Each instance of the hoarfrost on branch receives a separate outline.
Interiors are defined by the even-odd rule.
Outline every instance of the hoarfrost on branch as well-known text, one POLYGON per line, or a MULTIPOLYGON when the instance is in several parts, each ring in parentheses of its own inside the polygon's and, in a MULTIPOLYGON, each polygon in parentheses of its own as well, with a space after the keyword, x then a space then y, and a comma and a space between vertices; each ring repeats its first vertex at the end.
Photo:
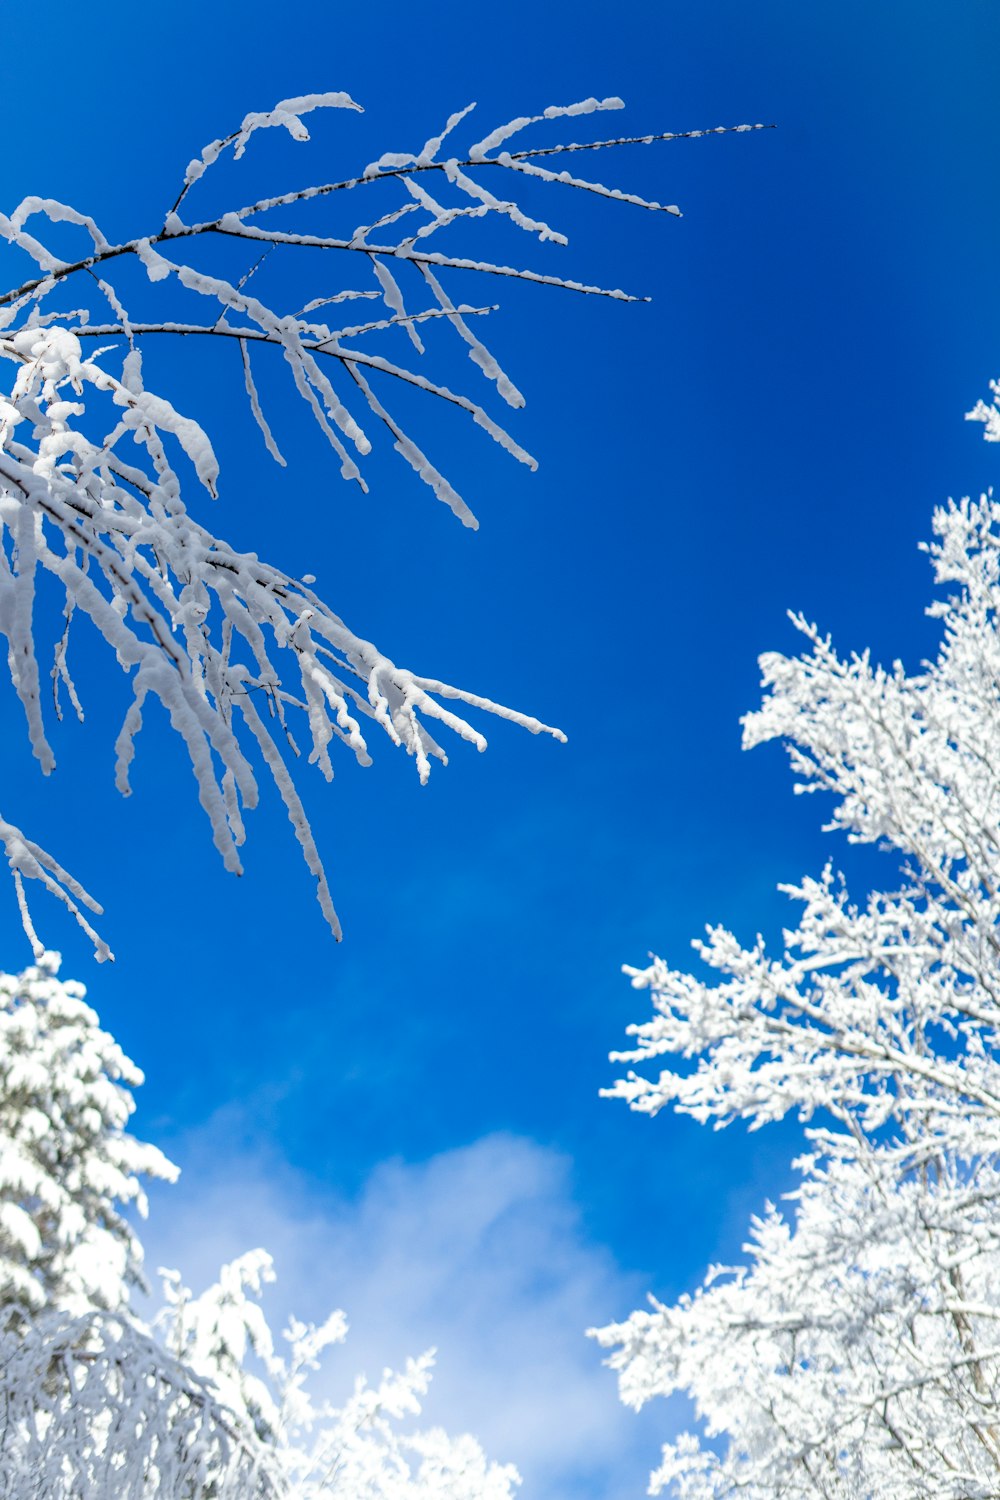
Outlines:
MULTIPOLYGON (((929 554, 944 597, 929 610, 942 623, 940 653, 915 673, 876 665, 867 652, 843 658, 812 624, 793 618, 808 647, 801 657, 762 656, 765 703, 743 721, 745 745, 784 740, 799 789, 833 796, 832 827, 896 856, 903 870, 896 885, 855 902, 833 867, 785 888, 800 914, 775 952, 760 937, 749 948, 720 926, 696 945, 703 973, 678 971, 660 959, 625 972, 653 999, 653 1016, 631 1027, 632 1046, 612 1058, 630 1067, 606 1093, 649 1115, 667 1106, 719 1128, 739 1117, 755 1128, 792 1114, 808 1124, 798 1186, 785 1212, 771 1205, 752 1225, 744 1264, 713 1269, 698 1291, 594 1332, 619 1374, 622 1399, 634 1406, 677 1391, 689 1396, 700 1428, 667 1444, 652 1487, 692 1499, 985 1500, 1000 1486, 1000 633, 1000 503, 986 495, 938 509, 929 554)), ((996 439, 995 407, 972 412, 996 439)))

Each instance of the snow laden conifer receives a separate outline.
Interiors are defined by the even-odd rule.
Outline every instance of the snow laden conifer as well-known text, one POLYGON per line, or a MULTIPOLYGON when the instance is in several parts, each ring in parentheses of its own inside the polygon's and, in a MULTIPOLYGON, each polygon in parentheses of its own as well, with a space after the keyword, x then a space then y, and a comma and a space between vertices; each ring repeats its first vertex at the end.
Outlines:
POLYGON ((942 623, 939 655, 915 673, 877 666, 867 654, 844 657, 805 619, 794 620, 808 646, 800 657, 763 656, 764 704, 745 720, 745 744, 784 740, 799 789, 833 796, 832 826, 892 857, 896 884, 854 900, 833 868, 785 889, 799 913, 776 952, 759 939, 748 948, 720 926, 695 945, 705 967, 697 976, 660 961, 626 973, 653 998, 653 1016, 632 1028, 634 1044, 614 1057, 632 1068, 607 1092, 647 1115, 668 1107, 718 1127, 740 1118, 755 1128, 792 1114, 807 1124, 800 1185, 785 1209, 770 1207, 752 1226, 742 1265, 713 1268, 702 1287, 670 1306, 659 1303, 597 1333, 631 1405, 680 1391, 691 1398, 699 1428, 668 1443, 652 1486, 688 1499, 983 1500, 1000 1492, 1000 508, 989 494, 938 509, 929 554, 944 596, 930 610, 942 623))
POLYGON ((177 1172, 161 1153, 131 1137, 125 1129, 141 1075, 100 1025, 79 984, 59 980, 57 956, 50 954, 20 976, 0 974, 0 1492, 4 1500, 303 1500, 509 1500, 518 1477, 513 1467, 490 1462, 474 1438, 412 1427, 430 1380, 431 1352, 371 1384, 361 1377, 341 1406, 317 1397, 310 1386, 325 1349, 346 1337, 347 1319, 337 1310, 318 1329, 295 1320, 276 1340, 259 1299, 274 1275, 269 1255, 259 1249, 222 1268, 217 1284, 195 1297, 175 1272, 162 1272, 163 1304, 151 1317, 140 1317, 130 1295, 143 1283, 141 1245, 125 1214, 131 1205, 144 1211, 141 1176, 172 1180, 177 1172))
MULTIPOLYGON (((560 126, 623 107, 619 98, 591 98, 470 134, 468 105, 416 149, 385 152, 351 175, 261 196, 237 185, 260 131, 275 129, 305 143, 316 113, 360 109, 345 92, 303 95, 247 115, 238 129, 206 146, 190 163, 162 218, 114 241, 85 211, 34 195, 0 218, 0 240, 20 279, 0 294, 0 364, 11 376, 0 403, 0 628, 34 756, 45 775, 55 768, 49 721, 84 709, 69 665, 76 620, 88 619, 130 679, 132 696, 116 741, 115 784, 127 796, 137 733, 151 704, 161 704, 190 761, 216 848, 230 871, 240 872, 246 812, 257 804, 260 771, 277 785, 333 933, 340 927, 291 763, 303 755, 329 781, 335 741, 367 766, 372 729, 413 755, 421 782, 446 754, 437 736, 449 732, 483 750, 486 738, 465 713, 483 711, 561 740, 562 733, 527 714, 404 667, 342 619, 311 583, 230 544, 197 514, 197 494, 225 494, 206 427, 147 386, 142 353, 163 337, 230 350, 234 380, 254 422, 252 437, 281 466, 287 461, 264 408, 279 365, 330 447, 333 464, 355 494, 367 494, 366 461, 380 435, 463 525, 476 526, 475 514, 400 416, 396 395, 403 392, 455 410, 518 462, 534 470, 535 460, 488 407, 521 408, 525 398, 491 353, 481 329, 497 309, 491 298, 516 282, 629 303, 635 296, 522 263, 523 241, 566 247, 566 235, 518 204, 519 195, 571 189, 633 208, 676 217, 679 209, 568 171, 563 160, 678 135, 559 140, 560 126), (450 388, 436 372, 446 339, 457 340, 482 384, 474 394, 450 388), (470 257, 465 243, 473 221, 485 221, 503 254, 470 257), (38 602, 56 616, 42 651, 38 602)), ((110 951, 89 921, 100 905, 54 857, 0 816, 0 832, 27 930, 39 955, 24 884, 35 880, 69 907, 105 958, 110 951)))
POLYGON ((38 964, 19 975, 0 974, 0 1306, 29 1314, 49 1306, 76 1313, 95 1307, 114 1311, 126 1303, 130 1287, 141 1283, 141 1248, 124 1210, 131 1205, 146 1213, 141 1177, 172 1180, 177 1172, 159 1150, 130 1136, 126 1126, 134 1105, 130 1089, 142 1082, 142 1075, 99 1024, 81 985, 59 979, 57 956, 46 953, 38 964))

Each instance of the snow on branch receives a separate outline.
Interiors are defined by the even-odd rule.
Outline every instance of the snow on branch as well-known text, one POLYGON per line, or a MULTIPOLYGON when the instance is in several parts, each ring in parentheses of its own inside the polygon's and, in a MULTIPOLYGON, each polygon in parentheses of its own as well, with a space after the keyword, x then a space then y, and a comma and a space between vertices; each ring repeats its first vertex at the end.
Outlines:
POLYGON ((262 1282, 274 1279, 269 1256, 257 1250, 222 1268, 219 1283, 195 1299, 174 1273, 164 1273, 166 1302, 151 1331, 133 1313, 90 1310, 75 1316, 55 1307, 0 1322, 0 1419, 4 1458, 0 1492, 7 1500, 86 1495, 91 1500, 152 1500, 152 1496, 209 1497, 220 1500, 508 1500, 520 1479, 514 1466, 490 1461, 474 1437, 411 1427, 429 1385, 433 1354, 410 1360, 402 1372, 385 1371, 376 1386, 359 1377, 343 1406, 316 1399, 307 1385, 327 1346, 343 1341, 348 1327, 337 1311, 318 1329, 293 1319, 285 1333, 288 1353, 282 1358, 258 1301, 262 1282))
POLYGON ((220 1500, 275 1500, 286 1492, 269 1451, 242 1431, 216 1395, 212 1383, 173 1358, 126 1315, 89 1313, 72 1319, 53 1311, 36 1316, 28 1327, 14 1325, 0 1331, 0 1400, 4 1410, 5 1494, 11 1500, 25 1500, 45 1482, 48 1494, 85 1494, 107 1500, 144 1500, 151 1495, 217 1495, 220 1500))
MULTIPOLYGON (((764 705, 744 720, 745 744, 783 740, 800 790, 826 793, 835 802, 829 827, 894 856, 893 886, 855 903, 832 868, 783 889, 800 909, 778 944, 743 943, 721 926, 695 945, 702 971, 686 972, 658 959, 625 972, 652 1000, 652 1015, 629 1028, 632 1046, 611 1056, 631 1066, 606 1092, 646 1115, 668 1107, 719 1128, 741 1118, 754 1128, 794 1115, 807 1124, 798 1185, 781 1211, 771 1204, 754 1223, 739 1266, 713 1268, 696 1292, 592 1332, 609 1353, 627 1404, 684 1391, 692 1401, 698 1430, 668 1443, 651 1486, 695 1500, 825 1496, 832 1500, 983 1500, 996 1494, 1000 1457, 1000 791, 1000 503, 988 495, 939 508, 928 550, 943 597, 930 608, 942 627, 939 651, 915 671, 876 665, 867 651, 844 656, 803 617, 792 617, 806 644, 799 656, 763 655, 764 705)), ((973 413, 992 430, 994 408, 973 413)))
MULTIPOLYGON (((209 436, 198 422, 143 385, 141 345, 154 336, 213 338, 234 344, 236 375, 267 453, 283 465, 280 439, 268 419, 255 366, 276 350, 346 480, 367 491, 364 463, 382 428, 401 457, 465 526, 478 525, 469 504, 392 408, 401 384, 458 409, 518 461, 533 469, 536 461, 483 403, 418 368, 438 330, 455 334, 492 395, 516 410, 525 401, 478 331, 496 307, 456 299, 443 282, 465 272, 633 302, 632 294, 528 266, 466 256, 457 240, 470 218, 488 218, 534 240, 565 246, 566 236, 519 206, 512 192, 529 175, 651 210, 664 205, 603 185, 531 165, 527 159, 672 136, 542 145, 511 153, 506 143, 526 129, 622 106, 617 98, 553 107, 494 129, 460 154, 446 154, 472 106, 457 113, 416 152, 386 152, 353 179, 316 185, 183 221, 219 157, 250 158, 257 131, 278 127, 299 143, 310 138, 303 118, 316 111, 360 108, 346 93, 323 93, 283 100, 270 110, 248 113, 240 127, 193 158, 163 225, 116 245, 87 214, 48 198, 29 197, 0 222, 0 235, 34 261, 39 272, 0 296, 0 358, 14 366, 11 388, 0 401, 0 626, 34 754, 45 774, 53 770, 35 641, 35 593, 42 574, 55 578, 64 593, 66 622, 51 671, 57 717, 60 686, 82 715, 66 654, 71 622, 88 617, 131 680, 133 698, 117 741, 117 785, 127 795, 130 764, 147 699, 160 701, 190 760, 215 844, 228 869, 239 872, 245 810, 257 803, 256 765, 263 763, 285 803, 330 929, 341 933, 323 869, 289 765, 303 750, 328 780, 333 774, 329 745, 339 739, 365 765, 371 760, 365 724, 374 724, 415 758, 421 782, 445 755, 430 726, 439 725, 483 749, 483 734, 442 700, 499 715, 536 733, 564 736, 535 718, 405 669, 343 622, 304 582, 233 548, 194 518, 183 498, 173 447, 179 447, 210 497, 216 494, 219 468, 209 436), (352 190, 379 201, 364 225, 321 235, 288 219, 297 207, 352 190), (273 273, 279 260, 297 255, 304 269, 338 259, 347 284, 296 285, 292 308, 273 273), (112 319, 55 308, 55 293, 79 278, 98 285, 112 319), (89 252, 72 262, 27 230, 31 220, 86 234, 89 252), (337 328, 320 319, 340 301, 380 298, 386 313, 337 328), (205 314, 180 321, 158 317, 156 288, 165 281, 205 314), (253 257, 225 275, 198 255, 210 242, 253 257), (141 271, 140 293, 126 294, 116 274, 129 263, 141 271), (127 342, 120 368, 102 343, 118 338, 127 342), (393 353, 392 339, 408 340, 408 356, 393 353), (496 193, 498 170, 509 191, 496 193)), ((25 901, 24 879, 36 879, 60 897, 92 936, 99 957, 110 953, 82 914, 100 909, 58 864, 5 823, 3 837, 28 933, 39 952, 25 901)))
POLYGON ((490 1461, 475 1438, 412 1428, 430 1381, 433 1354, 429 1352, 371 1385, 361 1375, 340 1407, 319 1395, 314 1378, 326 1351, 347 1336, 346 1316, 335 1310, 317 1327, 292 1318, 279 1339, 268 1322, 263 1297, 275 1274, 268 1253, 255 1249, 221 1268, 217 1281, 195 1296, 176 1272, 161 1270, 162 1304, 143 1320, 130 1298, 136 1287, 151 1293, 142 1272, 143 1249, 128 1209, 147 1212, 142 1178, 174 1181, 178 1170, 157 1150, 126 1130, 142 1075, 100 1023, 80 984, 59 979, 59 955, 47 953, 21 975, 0 973, 0 1448, 0 1497, 9 1500, 320 1500, 510 1500, 519 1477, 512 1465, 490 1461))

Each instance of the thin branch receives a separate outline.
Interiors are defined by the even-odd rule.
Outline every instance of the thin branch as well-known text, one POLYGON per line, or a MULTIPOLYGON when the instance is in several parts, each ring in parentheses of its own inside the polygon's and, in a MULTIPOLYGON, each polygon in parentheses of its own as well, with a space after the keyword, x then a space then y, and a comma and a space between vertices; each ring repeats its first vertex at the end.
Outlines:
MULTIPOLYGON (((452 404, 465 411, 497 441, 502 430, 477 403, 466 397, 383 358, 360 351, 329 347, 329 340, 315 341, 302 340, 302 346, 309 352, 335 359, 345 365, 361 365, 400 380, 452 404)), ((132 324, 134 334, 145 336, 164 334, 183 336, 208 336, 281 346, 280 340, 265 331, 252 327, 217 327, 195 324, 163 323, 159 324, 132 324)), ((77 338, 97 338, 123 336, 124 330, 120 325, 107 324, 74 329, 77 338)), ((515 444, 511 450, 521 461, 534 469, 537 461, 515 444)))
MULTIPOLYGON (((348 191, 375 181, 412 176, 426 172, 445 170, 447 162, 429 162, 385 170, 264 199, 237 211, 237 217, 243 219, 277 208, 342 191, 348 191)), ((756 124, 618 138, 589 143, 576 143, 528 149, 508 154, 511 161, 523 161, 535 157, 637 144, 643 145, 681 139, 693 139, 727 133, 742 133, 777 128, 772 124, 756 124)), ((463 170, 487 166, 505 167, 507 161, 486 157, 475 159, 466 157, 455 164, 463 170)))

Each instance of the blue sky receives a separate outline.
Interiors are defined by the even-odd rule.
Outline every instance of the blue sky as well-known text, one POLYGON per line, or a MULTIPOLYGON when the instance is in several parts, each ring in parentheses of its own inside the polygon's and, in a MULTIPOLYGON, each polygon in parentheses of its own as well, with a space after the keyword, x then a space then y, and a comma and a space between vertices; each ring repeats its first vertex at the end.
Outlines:
MULTIPOLYGON (((252 816, 242 881, 221 870, 185 764, 162 723, 142 731, 130 802, 113 793, 111 745, 123 701, 103 656, 75 645, 89 719, 55 737, 61 766, 46 784, 33 767, 11 702, 3 807, 104 899, 116 966, 99 970, 58 910, 35 912, 116 1035, 147 1071, 139 1124, 186 1167, 184 1185, 156 1201, 151 1243, 202 1269, 265 1229, 287 1248, 289 1289, 368 1309, 370 1362, 400 1357, 404 1335, 441 1345, 442 1418, 475 1424, 500 1457, 522 1462, 531 1493, 613 1496, 640 1493, 655 1456, 657 1421, 629 1424, 580 1329, 625 1314, 647 1288, 669 1298, 692 1284, 710 1259, 737 1253, 748 1213, 786 1185, 791 1132, 709 1134, 683 1121, 635 1119, 596 1092, 613 1075, 605 1056, 644 1008, 618 972, 653 949, 679 963, 706 921, 777 934, 784 913, 773 887, 834 857, 864 881, 874 867, 820 833, 820 805, 794 800, 779 749, 740 754, 738 716, 757 703, 757 653, 795 646, 784 610, 800 608, 848 647, 916 662, 933 647, 924 539, 934 504, 992 483, 996 457, 962 416, 1000 372, 1000 291, 993 137, 1000 68, 1000 15, 990 0, 948 6, 919 3, 649 3, 470 6, 324 5, 128 8, 114 0, 88 10, 50 6, 30 125, 17 104, 0 208, 32 193, 64 199, 95 215, 110 238, 151 231, 193 152, 251 110, 311 89, 349 89, 367 114, 324 122, 311 149, 270 141, 244 163, 247 181, 288 184, 420 145, 450 112, 476 98, 483 125, 592 94, 624 96, 628 115, 596 118, 638 133, 765 120, 778 130, 651 147, 602 161, 606 179, 682 207, 681 221, 552 193, 550 219, 572 233, 565 274, 653 295, 651 305, 626 306, 514 285, 490 288, 492 343, 529 400, 511 430, 541 461, 531 476, 474 430, 417 407, 421 436, 480 515, 481 531, 466 532, 392 456, 376 456, 369 500, 348 493, 275 372, 260 376, 270 419, 293 465, 273 473, 247 414, 237 370, 189 347, 150 352, 149 379, 213 430, 223 467, 213 525, 294 572, 312 571, 334 608, 405 664, 537 714, 569 734, 564 747, 488 721, 486 756, 460 745, 421 791, 412 765, 385 743, 367 771, 342 758, 334 785, 300 780, 334 888, 346 940, 331 943, 276 797, 252 816), (578 1456, 534 1431, 511 1392, 577 1392, 548 1424, 573 1434, 578 1456), (479 1231, 458 1229, 473 1179, 488 1197, 479 1231), (468 1284, 468 1318, 440 1289, 468 1284), (561 1299, 544 1267, 563 1266, 561 1299), (411 1270, 390 1250, 412 1242, 411 1270), (498 1324, 521 1332, 497 1347, 498 1324)), ((26 958, 12 897, 0 910, 7 967, 26 958)))

